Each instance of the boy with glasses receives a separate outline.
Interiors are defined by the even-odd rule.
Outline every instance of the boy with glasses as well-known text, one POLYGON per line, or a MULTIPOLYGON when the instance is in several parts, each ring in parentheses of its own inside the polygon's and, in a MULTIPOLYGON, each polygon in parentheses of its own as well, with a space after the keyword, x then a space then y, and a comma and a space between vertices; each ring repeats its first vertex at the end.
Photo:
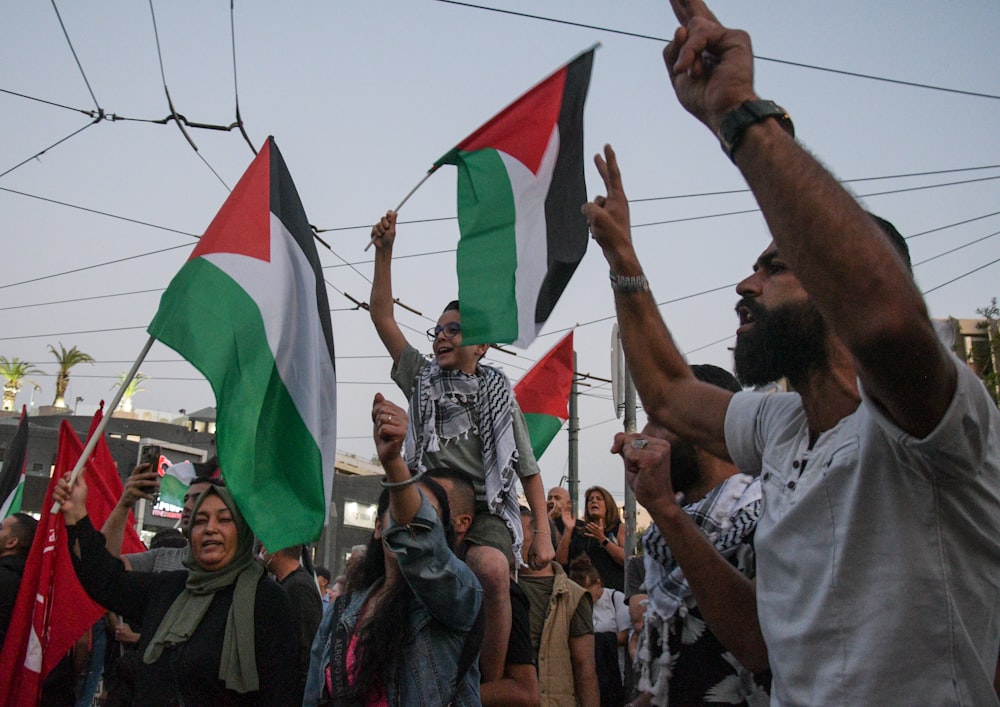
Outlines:
POLYGON ((476 490, 476 514, 465 540, 468 546, 466 561, 484 586, 486 622, 480 664, 484 682, 502 678, 510 622, 509 568, 520 555, 523 540, 516 486, 519 477, 534 519, 534 537, 527 563, 536 570, 544 567, 555 557, 548 523, 544 487, 531 448, 526 425, 507 378, 499 369, 480 363, 488 344, 463 345, 458 301, 449 303, 433 328, 426 331, 433 348, 433 361, 429 361, 407 341, 394 317, 391 278, 392 248, 395 236, 396 214, 390 210, 371 230, 376 251, 373 282, 370 300, 370 314, 379 336, 393 360, 392 378, 409 399, 410 424, 404 447, 405 458, 410 467, 417 470, 447 466, 468 472, 476 490))

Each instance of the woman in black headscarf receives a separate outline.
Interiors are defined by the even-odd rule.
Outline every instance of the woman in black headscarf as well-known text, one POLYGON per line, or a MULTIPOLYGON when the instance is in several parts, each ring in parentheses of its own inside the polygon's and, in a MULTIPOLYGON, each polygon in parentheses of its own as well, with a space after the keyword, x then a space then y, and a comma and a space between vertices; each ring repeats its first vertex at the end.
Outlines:
POLYGON ((104 538, 91 524, 86 511, 86 485, 81 475, 72 489, 65 477, 54 492, 54 499, 62 504, 76 572, 88 594, 104 607, 140 623, 142 665, 136 678, 134 697, 136 705, 294 705, 297 646, 297 619, 289 598, 281 587, 264 576, 263 568, 254 560, 253 534, 226 488, 211 486, 198 498, 190 522, 190 544, 184 570, 157 574, 126 571, 122 562, 106 552, 104 538))

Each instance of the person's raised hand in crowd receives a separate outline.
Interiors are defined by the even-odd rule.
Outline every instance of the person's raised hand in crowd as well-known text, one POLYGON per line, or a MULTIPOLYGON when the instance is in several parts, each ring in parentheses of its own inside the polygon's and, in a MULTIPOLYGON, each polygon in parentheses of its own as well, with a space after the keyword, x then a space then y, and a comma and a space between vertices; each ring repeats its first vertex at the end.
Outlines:
POLYGON ((588 520, 585 525, 583 532, 583 536, 594 539, 600 542, 605 539, 605 527, 603 517, 596 520, 588 520))
POLYGON ((564 506, 562 509, 561 516, 566 532, 572 531, 575 527, 576 523, 576 519, 572 512, 571 507, 564 506))
POLYGON ((597 196, 594 200, 583 205, 581 210, 588 222, 592 235, 602 249, 612 271, 615 275, 637 275, 642 272, 633 248, 631 239, 629 205, 624 190, 615 152, 610 145, 605 145, 604 156, 596 155, 594 159, 599 173, 604 183, 607 194, 597 196))
POLYGON ((745 101, 758 99, 753 88, 753 57, 750 37, 745 31, 725 28, 701 0, 670 0, 680 25, 675 32, 674 39, 663 51, 663 57, 676 94, 683 107, 717 134, 724 115, 745 101))
POLYGON ((396 224, 397 216, 396 212, 389 210, 373 227, 371 233, 372 241, 376 248, 383 249, 381 248, 391 249, 396 235, 396 224))
POLYGON ((638 503, 648 510, 654 518, 681 508, 681 500, 674 491, 671 480, 670 445, 666 440, 637 433, 617 433, 611 449, 611 454, 620 454, 624 461, 626 481, 632 489, 638 503))
POLYGON ((74 525, 87 515, 86 501, 88 490, 83 472, 78 475, 75 483, 71 487, 69 481, 71 472, 66 472, 60 480, 53 492, 53 500, 60 504, 60 509, 67 525, 74 525))
POLYGON ((372 419, 375 427, 374 436, 378 457, 383 464, 401 458, 401 452, 408 425, 408 417, 406 411, 401 407, 384 398, 381 394, 377 393, 374 400, 372 412, 372 419))
POLYGON ((118 502, 119 506, 130 509, 140 498, 149 501, 153 501, 160 484, 159 475, 151 463, 144 463, 136 466, 126 480, 122 494, 118 502))

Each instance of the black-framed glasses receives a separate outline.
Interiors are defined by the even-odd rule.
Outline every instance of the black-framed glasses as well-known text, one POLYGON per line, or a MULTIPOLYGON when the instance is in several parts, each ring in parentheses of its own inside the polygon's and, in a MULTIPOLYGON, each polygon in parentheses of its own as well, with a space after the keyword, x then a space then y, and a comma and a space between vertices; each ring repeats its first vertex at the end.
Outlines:
POLYGON ((442 326, 441 325, 430 328, 425 332, 430 341, 435 341, 438 335, 443 333, 446 339, 452 339, 461 332, 461 325, 457 322, 450 322, 442 326))

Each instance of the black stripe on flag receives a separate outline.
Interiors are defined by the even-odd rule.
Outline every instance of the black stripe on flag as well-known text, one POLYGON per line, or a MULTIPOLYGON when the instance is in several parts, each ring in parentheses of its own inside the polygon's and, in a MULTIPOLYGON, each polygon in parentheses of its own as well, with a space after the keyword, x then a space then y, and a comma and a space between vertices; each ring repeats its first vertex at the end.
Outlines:
POLYGON ((540 290, 535 313, 535 323, 540 324, 547 320, 585 253, 589 238, 587 222, 581 211, 581 206, 587 201, 583 152, 583 110, 589 87, 594 54, 593 48, 567 65, 566 80, 558 123, 560 147, 550 187, 545 202, 545 214, 547 226, 547 273, 540 290))
POLYGON ((300 247, 311 266, 315 277, 317 305, 324 336, 329 352, 331 364, 336 371, 332 327, 329 314, 330 309, 321 265, 316 248, 313 233, 296 188, 274 139, 270 136, 268 143, 270 150, 270 211, 281 221, 300 247))

